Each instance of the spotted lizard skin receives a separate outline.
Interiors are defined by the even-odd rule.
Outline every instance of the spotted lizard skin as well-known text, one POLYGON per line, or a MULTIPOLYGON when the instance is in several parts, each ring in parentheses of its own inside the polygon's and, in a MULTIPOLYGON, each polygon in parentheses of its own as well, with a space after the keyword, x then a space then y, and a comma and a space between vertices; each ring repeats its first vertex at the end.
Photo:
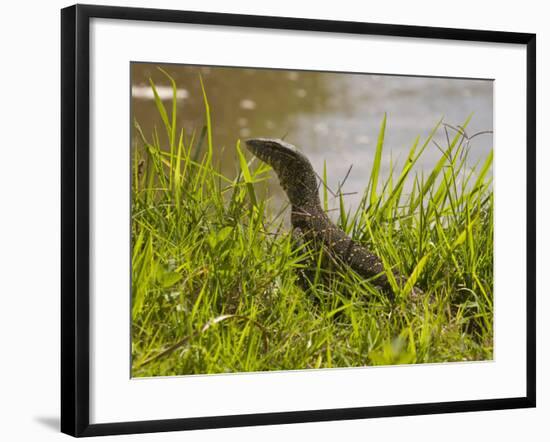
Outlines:
MULTIPOLYGON (((362 277, 368 279, 388 293, 394 294, 386 273, 381 259, 366 248, 352 240, 346 233, 332 222, 322 208, 319 196, 317 178, 310 161, 292 145, 281 140, 262 138, 246 140, 246 146, 250 152, 262 161, 270 165, 276 173, 292 207, 291 214, 291 223, 294 229, 300 232, 304 240, 313 244, 322 244, 331 256, 346 264, 362 277)), ((403 287, 407 280, 397 272, 392 272, 398 285, 403 287)), ((415 296, 421 292, 418 288, 413 288, 411 295, 415 296)))

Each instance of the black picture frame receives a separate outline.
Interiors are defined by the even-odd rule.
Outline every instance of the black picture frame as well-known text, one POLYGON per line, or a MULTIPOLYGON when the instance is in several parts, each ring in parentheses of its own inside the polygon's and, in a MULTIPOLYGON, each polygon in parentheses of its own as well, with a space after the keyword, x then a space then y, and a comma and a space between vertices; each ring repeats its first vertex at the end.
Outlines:
POLYGON ((74 437, 183 430, 385 417, 534 407, 536 403, 536 353, 535 321, 536 297, 535 289, 536 271, 536 179, 535 175, 536 115, 536 34, 352 22, 199 12, 86 5, 76 5, 61 10, 61 299, 61 431, 74 437), (89 111, 90 51, 90 22, 91 18, 102 18, 258 28, 418 38, 458 40, 469 42, 489 42, 525 45, 527 55, 527 128, 526 135, 527 157, 527 232, 526 325, 526 395, 522 397, 351 408, 201 417, 176 419, 90 424, 90 256, 90 115, 89 111))

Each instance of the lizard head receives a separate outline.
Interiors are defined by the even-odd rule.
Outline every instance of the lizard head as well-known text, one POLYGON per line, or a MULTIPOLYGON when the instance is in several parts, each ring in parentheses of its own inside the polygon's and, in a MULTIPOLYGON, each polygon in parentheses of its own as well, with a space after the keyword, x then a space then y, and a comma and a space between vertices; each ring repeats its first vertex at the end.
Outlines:
POLYGON ((296 150, 295 146, 278 139, 255 138, 246 140, 246 147, 257 158, 271 166, 277 175, 279 179, 281 186, 287 194, 291 204, 298 206, 315 205, 320 204, 319 199, 316 175, 310 162, 306 156, 296 150))

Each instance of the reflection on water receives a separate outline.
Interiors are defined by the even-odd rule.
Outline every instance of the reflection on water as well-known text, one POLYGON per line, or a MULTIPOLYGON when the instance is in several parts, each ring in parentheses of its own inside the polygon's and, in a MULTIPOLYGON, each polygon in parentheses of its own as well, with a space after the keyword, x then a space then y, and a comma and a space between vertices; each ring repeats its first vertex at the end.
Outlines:
MULTIPOLYGON (((157 68, 162 66, 175 80, 178 86, 177 99, 178 125, 190 133, 194 130, 200 131, 204 123, 204 108, 199 73, 203 79, 211 109, 214 141, 218 160, 225 174, 233 174, 236 168, 235 145, 239 138, 256 137, 282 138, 295 145, 309 157, 315 169, 320 173, 326 160, 329 186, 336 189, 352 164, 352 169, 343 189, 344 193, 361 192, 368 182, 380 124, 385 112, 387 119, 382 175, 388 174, 391 162, 400 164, 405 158, 416 137, 425 138, 440 119, 454 126, 461 125, 472 112, 474 116, 466 131, 470 134, 493 130, 493 82, 489 80, 474 80, 359 74, 346 74, 258 69, 204 67, 137 63, 132 65, 132 94, 133 114, 147 135, 163 125, 155 108, 149 78, 155 82, 160 98, 171 101, 172 92, 169 82, 157 68)), ((492 133, 472 138, 469 162, 472 166, 493 147, 492 133)), ((417 163, 417 170, 431 170, 442 153, 433 143, 417 163)), ((446 136, 442 129, 435 138, 441 146, 446 146, 446 136)), ((349 195, 346 202, 352 205, 357 202, 358 195, 349 195)), ((280 190, 274 183, 272 193, 280 198, 280 190)), ((161 141, 165 131, 158 131, 161 141)))

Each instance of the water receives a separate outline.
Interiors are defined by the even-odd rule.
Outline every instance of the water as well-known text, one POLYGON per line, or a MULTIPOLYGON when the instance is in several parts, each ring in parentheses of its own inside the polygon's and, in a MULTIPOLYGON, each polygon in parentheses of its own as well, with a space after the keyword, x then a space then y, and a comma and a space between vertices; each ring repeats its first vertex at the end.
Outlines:
MULTIPOLYGON (((295 145, 308 156, 317 172, 321 174, 326 160, 329 187, 336 190, 351 166, 353 167, 341 191, 351 194, 345 197, 348 207, 355 205, 368 182, 381 121, 386 112, 387 120, 381 178, 388 175, 392 160, 399 168, 417 136, 422 143, 440 119, 455 127, 461 125, 472 112, 473 117, 466 131, 469 135, 493 129, 493 82, 489 80, 458 79, 361 74, 322 73, 318 72, 163 65, 141 63, 132 65, 132 102, 134 115, 147 135, 156 127, 163 128, 155 107, 148 81, 152 77, 167 107, 172 96, 170 84, 156 66, 161 66, 175 79, 178 86, 178 124, 189 132, 200 130, 204 124, 204 109, 199 73, 203 79, 211 109, 216 156, 225 174, 234 175, 237 166, 235 147, 237 140, 252 137, 282 138, 295 145)), ((472 138, 468 163, 470 167, 486 156, 493 146, 493 135, 489 133, 472 138)), ((415 167, 415 172, 430 171, 442 154, 432 142, 415 167)), ((285 199, 275 181, 271 186, 270 193, 277 202, 285 199)), ((448 143, 445 131, 441 128, 434 139, 443 148, 448 143)), ((158 130, 162 140, 163 130, 158 130)), ((455 134, 449 129, 449 137, 455 134)))

